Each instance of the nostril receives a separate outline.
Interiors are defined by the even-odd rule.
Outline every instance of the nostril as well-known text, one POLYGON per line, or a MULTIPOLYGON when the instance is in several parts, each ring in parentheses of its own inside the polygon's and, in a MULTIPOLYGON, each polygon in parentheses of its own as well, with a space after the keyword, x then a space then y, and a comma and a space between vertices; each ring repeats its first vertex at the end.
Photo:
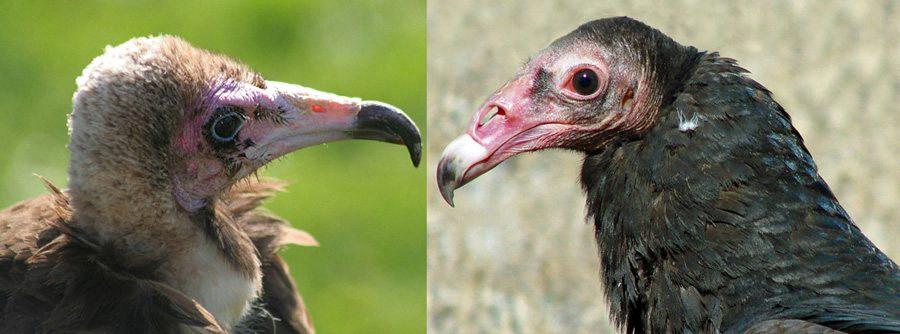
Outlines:
POLYGON ((483 116, 479 122, 479 127, 483 126, 490 122, 494 118, 498 115, 505 116, 505 109, 504 109, 498 105, 494 104, 490 108, 483 116))

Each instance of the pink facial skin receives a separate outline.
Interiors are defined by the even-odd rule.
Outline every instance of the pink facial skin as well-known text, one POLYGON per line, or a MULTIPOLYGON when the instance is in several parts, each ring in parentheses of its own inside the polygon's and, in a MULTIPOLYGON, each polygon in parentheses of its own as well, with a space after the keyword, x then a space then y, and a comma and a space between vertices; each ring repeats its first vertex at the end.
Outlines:
POLYGON ((349 138, 345 130, 352 128, 356 115, 360 109, 361 100, 330 94, 299 86, 275 82, 267 82, 265 88, 232 81, 224 81, 211 88, 197 107, 198 112, 189 116, 172 141, 174 150, 181 158, 173 176, 174 185, 173 194, 183 208, 191 212, 206 204, 207 200, 237 180, 244 177, 271 160, 300 148, 324 142, 349 138), (232 143, 221 143, 217 149, 208 135, 209 127, 215 117, 220 117, 215 110, 223 106, 239 107, 242 112, 243 122, 232 143))
POLYGON ((439 163, 437 175, 439 187, 444 198, 452 205, 453 191, 490 170, 512 156, 525 152, 551 148, 590 149, 591 145, 602 145, 603 136, 642 124, 642 114, 630 112, 632 107, 633 88, 625 85, 628 80, 619 80, 617 85, 611 80, 614 74, 601 51, 590 45, 576 45, 563 52, 549 50, 533 60, 514 78, 492 94, 475 114, 466 133, 447 146, 439 163), (574 88, 572 79, 577 72, 586 69, 596 74, 597 90, 584 94, 574 88))
POLYGON ((473 162, 464 175, 464 179, 472 179, 486 172, 511 156, 552 146, 557 133, 565 131, 569 123, 554 110, 546 110, 540 114, 532 112, 533 101, 531 97, 534 91, 532 83, 537 75, 537 69, 531 69, 506 84, 488 98, 473 118, 467 134, 476 143, 485 148, 486 155, 481 160, 473 162))
MULTIPOLYGON (((201 111, 191 117, 181 128, 181 132, 175 137, 174 142, 176 149, 184 155, 192 155, 203 149, 209 147, 202 135, 202 128, 217 108, 224 105, 233 105, 242 107, 246 111, 252 111, 257 104, 271 108, 278 107, 272 94, 260 88, 248 84, 240 83, 230 80, 225 80, 220 83, 212 86, 204 95, 205 96, 194 109, 201 111)), ((252 113, 248 113, 248 117, 253 117, 252 113)))
POLYGON ((421 135, 412 120, 400 110, 385 103, 335 95, 296 85, 266 80, 263 88, 248 84, 226 80, 212 87, 190 112, 172 139, 172 152, 178 157, 170 169, 173 186, 172 194, 184 210, 192 212, 202 207, 233 183, 247 176, 271 160, 302 148, 328 142, 349 139, 366 139, 406 145, 413 163, 417 165, 421 157, 421 135), (222 128, 216 124, 226 124, 222 128))

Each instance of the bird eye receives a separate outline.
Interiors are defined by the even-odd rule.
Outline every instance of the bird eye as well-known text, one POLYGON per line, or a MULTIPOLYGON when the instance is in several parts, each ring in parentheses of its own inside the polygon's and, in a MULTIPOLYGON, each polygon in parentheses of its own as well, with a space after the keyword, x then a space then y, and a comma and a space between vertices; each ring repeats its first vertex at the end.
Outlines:
POLYGON ((571 80, 572 89, 577 93, 583 96, 588 96, 594 94, 599 89, 599 79, 597 73, 590 69, 582 69, 574 74, 571 80))
POLYGON ((214 139, 224 142, 233 140, 243 124, 243 117, 236 113, 231 112, 220 116, 213 122, 210 131, 214 139))

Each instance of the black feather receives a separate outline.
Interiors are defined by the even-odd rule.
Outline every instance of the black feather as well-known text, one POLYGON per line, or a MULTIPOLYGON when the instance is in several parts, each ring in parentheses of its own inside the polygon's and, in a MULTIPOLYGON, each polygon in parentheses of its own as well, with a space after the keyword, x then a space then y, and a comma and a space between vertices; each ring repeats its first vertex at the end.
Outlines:
POLYGON ((735 60, 681 46, 656 30, 626 17, 590 22, 565 38, 597 43, 630 43, 656 77, 656 94, 662 94, 663 103, 650 130, 636 138, 621 139, 586 157, 581 176, 590 218, 594 220, 606 293, 614 322, 626 332, 741 332, 761 321, 773 319, 797 319, 847 332, 874 333, 900 332, 900 269, 873 245, 853 223, 817 171, 817 167, 786 112, 763 86, 747 77, 735 60), (689 131, 680 128, 680 121, 694 117, 699 123, 689 131))

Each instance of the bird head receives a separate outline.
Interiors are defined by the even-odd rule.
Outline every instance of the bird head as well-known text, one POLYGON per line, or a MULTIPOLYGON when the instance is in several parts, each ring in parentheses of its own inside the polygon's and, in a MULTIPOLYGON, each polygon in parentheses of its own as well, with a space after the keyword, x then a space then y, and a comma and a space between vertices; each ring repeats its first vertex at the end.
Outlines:
POLYGON ((274 159, 308 146, 345 139, 366 139, 406 145, 415 166, 420 158, 421 137, 416 126, 402 111, 388 104, 332 94, 297 85, 265 80, 262 76, 230 58, 196 48, 175 36, 134 39, 116 47, 110 47, 87 67, 77 81, 73 112, 70 116, 71 149, 70 186, 82 200, 87 199, 95 206, 109 207, 124 200, 116 196, 141 196, 154 191, 162 193, 158 200, 174 199, 181 208, 190 211, 196 210, 230 186, 274 159))
POLYGON ((670 78, 658 74, 659 70, 677 63, 679 58, 689 53, 687 48, 679 45, 658 31, 630 18, 620 17, 591 21, 555 41, 533 58, 509 81, 488 97, 475 114, 466 132, 447 146, 438 165, 437 180, 442 196, 452 206, 453 191, 492 169, 505 160, 520 153, 553 148, 560 148, 588 152, 600 150, 612 140, 639 136, 652 126, 670 78))

